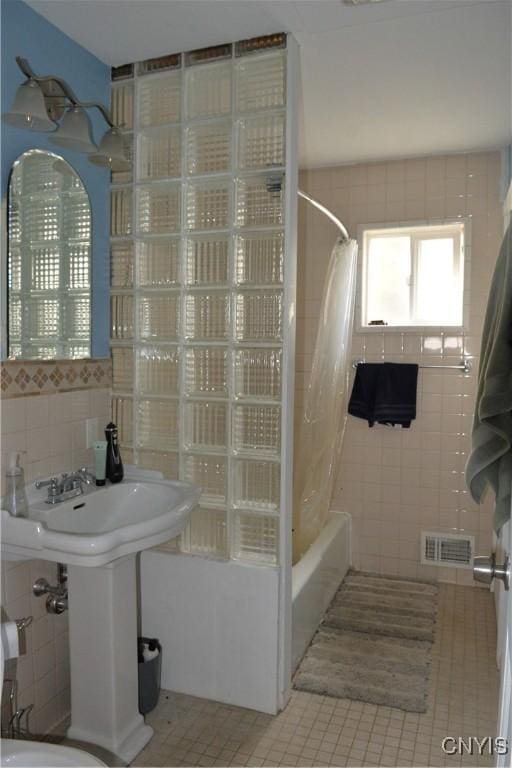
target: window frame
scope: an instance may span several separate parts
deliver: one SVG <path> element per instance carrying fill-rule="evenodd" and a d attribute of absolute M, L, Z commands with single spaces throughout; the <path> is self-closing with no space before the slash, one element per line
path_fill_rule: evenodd
<path fill-rule="evenodd" d="M 466 216 L 455 219 L 427 221 L 380 223 L 359 225 L 358 232 L 359 257 L 358 262 L 358 281 L 356 299 L 356 307 L 355 330 L 360 333 L 387 332 L 406 332 L 417 333 L 422 331 L 431 332 L 435 329 L 463 329 L 467 324 L 467 294 L 469 285 L 470 221 Z M 371 236 L 395 236 L 403 234 L 411 237 L 411 260 L 410 307 L 411 315 L 415 312 L 417 300 L 416 296 L 419 247 L 420 240 L 450 237 L 454 239 L 456 244 L 455 254 L 460 254 L 454 260 L 454 267 L 461 278 L 462 307 L 461 322 L 452 324 L 440 321 L 430 322 L 420 319 L 416 322 L 410 322 L 401 324 L 375 325 L 366 324 L 369 319 L 366 315 L 368 252 L 368 243 Z"/>

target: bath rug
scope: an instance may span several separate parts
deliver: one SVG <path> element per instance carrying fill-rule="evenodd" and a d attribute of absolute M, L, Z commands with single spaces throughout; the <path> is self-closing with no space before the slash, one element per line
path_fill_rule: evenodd
<path fill-rule="evenodd" d="M 387 577 L 351 571 L 338 590 L 294 677 L 294 689 L 341 698 L 348 698 L 415 712 L 426 712 L 432 647 L 438 602 L 438 586 L 432 583 Z"/>

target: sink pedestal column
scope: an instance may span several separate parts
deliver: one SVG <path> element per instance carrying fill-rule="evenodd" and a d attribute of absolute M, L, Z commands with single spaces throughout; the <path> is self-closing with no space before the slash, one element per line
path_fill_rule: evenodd
<path fill-rule="evenodd" d="M 130 763 L 153 736 L 153 729 L 145 723 L 138 709 L 137 622 L 137 601 L 136 554 L 131 554 L 99 567 L 68 566 L 70 656 L 71 676 L 71 724 L 67 732 L 67 737 L 100 745 Z"/>

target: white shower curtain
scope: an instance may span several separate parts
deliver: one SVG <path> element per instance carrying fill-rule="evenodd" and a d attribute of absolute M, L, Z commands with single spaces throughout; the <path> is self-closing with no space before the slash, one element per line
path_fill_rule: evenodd
<path fill-rule="evenodd" d="M 323 528 L 328 518 L 334 482 L 338 468 L 347 415 L 348 388 L 354 305 L 357 251 L 357 243 L 353 240 L 337 243 L 332 251 L 324 286 L 310 381 L 305 400 L 303 418 L 300 426 L 298 444 L 295 451 L 294 474 L 294 532 L 293 537 L 294 563 L 304 554 Z"/>

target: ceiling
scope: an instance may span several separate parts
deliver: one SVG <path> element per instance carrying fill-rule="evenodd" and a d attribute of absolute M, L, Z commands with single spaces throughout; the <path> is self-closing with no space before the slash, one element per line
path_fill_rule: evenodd
<path fill-rule="evenodd" d="M 292 32 L 299 42 L 301 62 L 300 160 L 302 167 L 500 147 L 511 142 L 511 0 L 396 0 L 353 7 L 338 0 L 27 0 L 29 5 L 106 63 L 115 66 L 128 62 L 280 31 Z"/>

